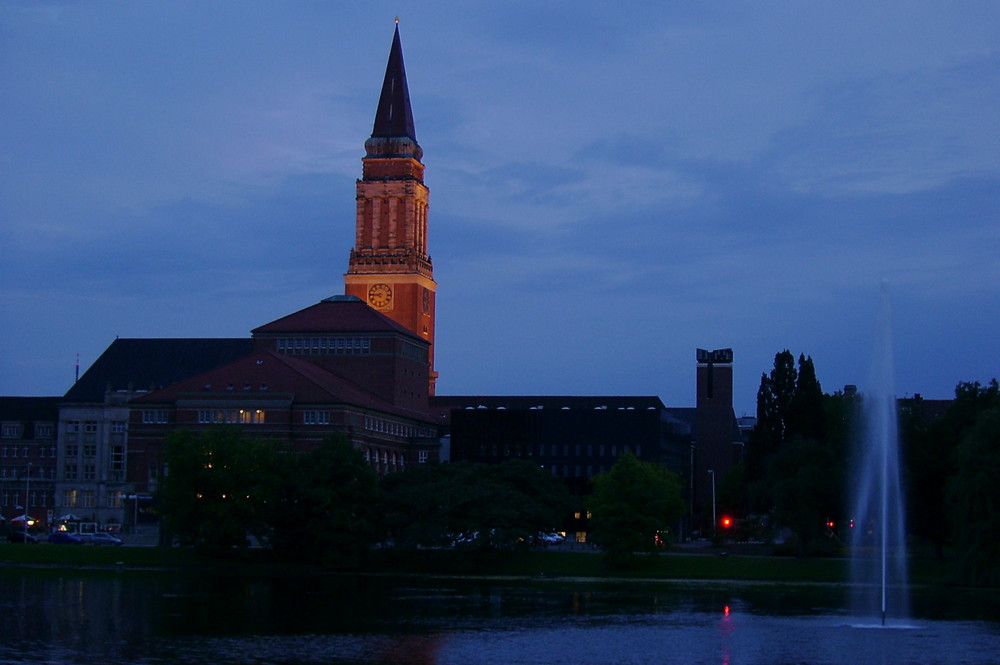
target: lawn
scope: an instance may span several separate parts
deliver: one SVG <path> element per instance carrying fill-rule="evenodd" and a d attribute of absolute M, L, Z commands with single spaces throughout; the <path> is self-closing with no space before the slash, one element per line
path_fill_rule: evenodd
<path fill-rule="evenodd" d="M 476 554 L 443 550 L 414 552 L 382 551 L 372 552 L 359 572 L 371 573 L 488 575 L 539 578 L 605 577 L 674 580 L 737 580 L 762 582 L 817 583 L 843 583 L 849 579 L 849 561 L 842 558 L 804 558 L 736 555 L 671 553 L 637 559 L 635 566 L 610 570 L 600 554 L 587 552 L 541 551 Z M 225 558 L 211 557 L 192 548 L 120 547 L 40 544 L 36 545 L 0 544 L 0 568 L 87 569 L 126 571 L 150 569 L 198 569 L 213 568 L 238 573 L 272 574 L 337 572 L 272 562 L 268 550 L 254 549 L 234 552 Z M 947 580 L 946 564 L 916 559 L 911 564 L 911 582 L 921 584 L 944 584 Z"/>

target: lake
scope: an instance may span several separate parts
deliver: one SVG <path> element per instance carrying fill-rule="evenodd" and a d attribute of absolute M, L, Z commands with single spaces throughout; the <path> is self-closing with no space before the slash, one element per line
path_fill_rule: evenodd
<path fill-rule="evenodd" d="M 890 663 L 993 664 L 1000 661 L 1000 595 L 965 591 L 913 590 L 913 617 L 879 628 L 844 611 L 846 589 L 825 585 L 575 580 L 504 580 L 328 576 L 252 579 L 190 573 L 104 574 L 7 569 L 0 577 L 0 611 L 3 617 L 0 663 L 183 664 L 253 663 L 258 665 L 341 664 L 681 664 L 847 664 Z"/>

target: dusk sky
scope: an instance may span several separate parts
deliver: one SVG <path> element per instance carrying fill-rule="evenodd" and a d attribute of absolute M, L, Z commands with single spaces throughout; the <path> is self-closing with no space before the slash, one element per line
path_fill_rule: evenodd
<path fill-rule="evenodd" d="M 694 406 L 695 348 L 733 348 L 737 415 L 754 413 L 758 381 L 781 349 L 812 355 L 824 391 L 868 383 L 881 285 L 886 282 L 893 309 L 897 394 L 948 399 L 959 381 L 986 381 L 1000 374 L 1000 8 L 997 2 L 463 2 L 31 2 L 0 2 L 0 303 L 0 395 L 62 395 L 72 384 L 77 353 L 83 372 L 116 337 L 245 337 L 254 328 L 342 291 L 354 234 L 355 195 L 397 14 L 416 128 L 430 190 L 430 247 L 438 287 L 437 344 L 438 394 L 658 394 L 668 406 Z"/>

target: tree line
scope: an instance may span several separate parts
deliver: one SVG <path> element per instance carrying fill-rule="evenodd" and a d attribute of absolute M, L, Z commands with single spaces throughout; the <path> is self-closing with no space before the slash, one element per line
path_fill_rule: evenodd
<path fill-rule="evenodd" d="M 719 502 L 729 511 L 743 517 L 744 527 L 758 537 L 774 536 L 773 529 L 785 526 L 793 535 L 789 546 L 796 555 L 836 553 L 848 545 L 851 522 L 849 489 L 856 456 L 864 394 L 851 391 L 822 392 L 811 357 L 800 355 L 797 361 L 787 349 L 775 355 L 773 369 L 762 376 L 757 400 L 757 423 L 750 437 L 746 458 L 723 483 Z M 985 385 L 975 382 L 960 383 L 955 390 L 955 398 L 942 417 L 929 418 L 918 397 L 899 400 L 899 437 L 911 549 L 927 548 L 936 556 L 953 560 L 957 581 L 975 585 L 1000 586 L 1000 388 L 995 378 Z"/>
<path fill-rule="evenodd" d="M 568 515 L 583 508 L 591 514 L 590 540 L 602 547 L 615 565 L 627 563 L 636 553 L 654 550 L 659 534 L 671 528 L 683 510 L 680 479 L 666 469 L 626 455 L 607 473 L 595 478 L 595 491 L 583 506 L 569 494 L 565 481 L 528 460 L 514 459 L 492 465 L 472 463 L 420 464 L 380 478 L 343 436 L 332 437 L 311 451 L 295 452 L 288 446 L 250 436 L 237 429 L 222 428 L 201 433 L 178 431 L 168 436 L 165 457 L 166 476 L 158 496 L 165 527 L 175 541 L 222 555 L 255 542 L 271 549 L 278 559 L 315 563 L 340 568 L 357 567 L 373 547 L 390 546 L 398 550 L 444 548 L 476 552 L 514 550 L 529 547 L 541 534 L 561 531 Z"/>

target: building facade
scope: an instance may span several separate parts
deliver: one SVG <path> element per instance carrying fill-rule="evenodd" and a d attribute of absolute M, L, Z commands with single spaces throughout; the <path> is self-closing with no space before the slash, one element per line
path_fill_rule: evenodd
<path fill-rule="evenodd" d="M 5 523 L 14 528 L 23 527 L 25 522 L 16 518 L 26 517 L 42 527 L 54 522 L 56 508 L 54 482 L 56 473 L 58 405 L 60 397 L 0 397 L 0 513 Z"/>
<path fill-rule="evenodd" d="M 187 339 L 116 339 L 58 402 L 57 453 L 54 472 L 54 502 L 59 516 L 71 514 L 84 520 L 106 525 L 134 523 L 137 499 L 135 486 L 127 478 L 128 457 L 139 454 L 130 440 L 128 428 L 130 401 L 175 382 L 252 352 L 252 340 L 246 339 L 191 338 Z"/>
<path fill-rule="evenodd" d="M 225 426 L 239 426 L 245 434 L 288 445 L 298 451 L 311 449 L 333 434 L 343 434 L 380 475 L 438 459 L 439 428 L 428 413 L 428 381 L 427 342 L 353 296 L 335 296 L 253 330 L 254 352 L 234 361 L 133 399 L 129 404 L 130 450 L 127 478 L 134 492 L 147 497 L 156 492 L 164 474 L 163 461 L 166 438 L 178 429 L 199 433 Z"/>

